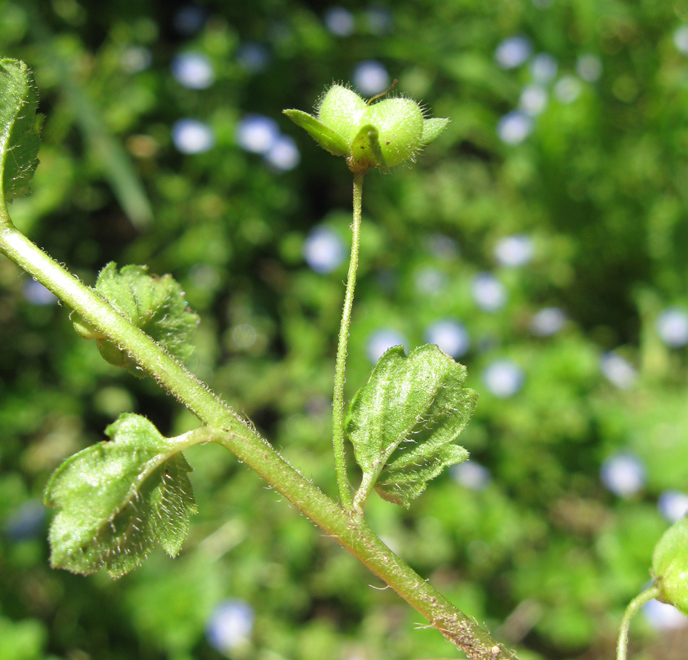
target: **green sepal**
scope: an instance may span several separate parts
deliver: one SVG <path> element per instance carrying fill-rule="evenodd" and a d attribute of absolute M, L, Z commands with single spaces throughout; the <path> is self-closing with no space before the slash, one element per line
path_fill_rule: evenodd
<path fill-rule="evenodd" d="M 688 518 L 684 517 L 672 525 L 659 540 L 653 552 L 652 573 L 655 579 L 655 586 L 659 587 L 660 593 L 658 599 L 675 607 L 688 617 Z"/>
<path fill-rule="evenodd" d="M 105 566 L 112 577 L 120 577 L 140 565 L 151 551 L 156 540 L 170 557 L 178 554 L 188 532 L 189 515 L 197 511 L 188 474 L 192 470 L 180 451 L 195 442 L 188 440 L 189 434 L 169 439 L 162 436 L 151 422 L 136 414 L 123 414 L 105 430 L 111 440 L 101 442 L 85 449 L 66 460 L 52 475 L 45 489 L 45 504 L 60 509 L 50 525 L 51 566 L 82 574 L 90 574 Z"/>
<path fill-rule="evenodd" d="M 349 164 L 350 169 L 355 172 L 366 172 L 370 169 L 376 167 L 385 172 L 389 171 L 387 164 L 380 147 L 378 130 L 372 125 L 368 124 L 360 128 L 352 143 Z"/>
<path fill-rule="evenodd" d="M 449 118 L 432 118 L 424 120 L 421 139 L 422 146 L 425 146 L 429 144 L 439 137 L 445 130 L 449 122 Z"/>
<path fill-rule="evenodd" d="M 449 466 L 466 460 L 469 452 L 454 443 L 468 422 L 476 405 L 477 393 L 465 387 L 466 369 L 434 345 L 426 345 L 418 348 L 406 356 L 403 347 L 392 347 L 380 358 L 367 383 L 354 397 L 345 423 L 347 435 L 353 446 L 356 460 L 364 475 L 356 498 L 361 505 L 374 486 L 382 498 L 408 508 L 411 502 L 425 490 L 428 482 Z"/>
<path fill-rule="evenodd" d="M 38 95 L 35 83 L 30 70 L 24 62 L 11 59 L 0 59 L 0 164 L 2 187 L 0 194 L 7 203 L 30 192 L 30 183 L 38 164 L 37 156 L 40 145 L 40 133 L 43 117 L 36 114 L 38 103 Z"/>
<path fill-rule="evenodd" d="M 345 139 L 333 130 L 326 126 L 318 119 L 307 113 L 296 109 L 289 109 L 282 112 L 293 121 L 298 126 L 306 130 L 309 134 L 319 145 L 330 153 L 336 156 L 349 156 L 349 148 Z"/>
<path fill-rule="evenodd" d="M 99 274 L 95 288 L 97 292 L 125 317 L 182 362 L 190 357 L 194 349 L 190 341 L 200 317 L 188 308 L 181 286 L 169 275 L 158 277 L 147 274 L 145 266 L 127 265 L 118 271 L 116 263 L 109 263 Z M 85 338 L 96 338 L 99 350 L 104 359 L 114 366 L 125 368 L 137 377 L 143 377 L 144 373 L 130 355 L 105 338 L 80 317 L 76 316 L 74 322 L 76 331 Z"/>

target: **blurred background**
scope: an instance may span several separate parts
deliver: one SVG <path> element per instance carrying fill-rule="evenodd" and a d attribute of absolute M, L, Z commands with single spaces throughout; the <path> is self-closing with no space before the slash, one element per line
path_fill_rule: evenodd
<path fill-rule="evenodd" d="M 481 394 L 476 414 L 462 437 L 472 459 L 437 478 L 409 512 L 371 497 L 369 519 L 384 541 L 463 609 L 530 660 L 611 659 L 623 608 L 646 585 L 655 540 L 688 509 L 688 11 L 680 0 L 547 0 L 351 2 L 331 5 L 298 0 L 167 2 L 123 0 L 0 0 L 0 53 L 25 60 L 34 69 L 46 122 L 33 195 L 10 205 L 15 224 L 88 284 L 108 261 L 149 265 L 152 273 L 171 273 L 183 284 L 189 303 L 202 317 L 189 367 L 256 424 L 274 445 L 329 494 L 336 493 L 329 437 L 333 364 L 349 242 L 351 178 L 343 160 L 331 157 L 281 114 L 283 108 L 310 110 L 331 81 L 349 81 L 364 97 L 378 94 L 398 78 L 398 91 L 423 100 L 433 115 L 452 119 L 448 129 L 412 166 L 366 176 L 360 277 L 351 340 L 347 393 L 355 393 L 387 346 L 434 343 L 469 367 L 469 384 Z M 195 427 L 196 420 L 154 385 L 104 363 L 93 344 L 79 339 L 55 297 L 0 257 L 0 518 L 0 657 L 4 660 L 409 660 L 459 656 L 392 592 L 374 590 L 377 580 L 218 446 L 188 451 L 199 508 L 181 556 L 172 561 L 157 550 L 136 573 L 114 582 L 101 573 L 88 579 L 49 569 L 46 531 L 52 514 L 42 506 L 42 490 L 51 471 L 68 455 L 103 438 L 103 429 L 124 410 L 145 414 L 168 436 Z M 688 619 L 653 600 L 632 625 L 633 659 L 685 659 Z"/>

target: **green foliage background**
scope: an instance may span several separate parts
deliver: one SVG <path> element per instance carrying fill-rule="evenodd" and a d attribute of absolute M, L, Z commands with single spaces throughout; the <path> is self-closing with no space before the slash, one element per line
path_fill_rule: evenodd
<path fill-rule="evenodd" d="M 687 349 L 669 349 L 657 335 L 656 320 L 663 308 L 688 306 L 688 58 L 678 50 L 672 35 L 688 18 L 687 5 L 677 0 L 404 1 L 388 4 L 345 3 L 355 18 L 355 33 L 341 38 L 326 30 L 321 5 L 293 0 L 199 3 L 205 17 L 198 31 L 183 35 L 173 24 L 181 3 L 122 0 L 1 0 L 0 53 L 23 59 L 34 69 L 46 121 L 33 195 L 10 205 L 16 225 L 89 284 L 106 262 L 149 264 L 150 272 L 174 274 L 202 319 L 190 367 L 258 426 L 306 474 L 334 495 L 329 400 L 345 267 L 319 275 L 304 262 L 302 248 L 310 229 L 325 224 L 347 241 L 352 180 L 342 161 L 319 149 L 280 114 L 283 108 L 309 109 L 331 80 L 348 80 L 361 60 L 380 60 L 405 93 L 424 100 L 435 116 L 452 118 L 447 132 L 412 167 L 366 177 L 361 271 L 350 353 L 349 395 L 364 383 L 372 367 L 365 350 L 372 332 L 386 327 L 404 333 L 410 349 L 423 343 L 428 324 L 447 317 L 460 319 L 471 335 L 467 384 L 481 393 L 476 414 L 462 437 L 474 460 L 489 468 L 493 480 L 485 490 L 470 491 L 446 475 L 434 481 L 408 513 L 372 496 L 370 522 L 392 548 L 498 636 L 521 647 L 523 659 L 609 658 L 623 607 L 646 583 L 652 547 L 668 524 L 657 511 L 657 497 L 667 489 L 688 490 Z M 63 458 L 103 437 L 103 430 L 121 411 L 144 413 L 168 436 L 193 428 L 195 420 L 155 387 L 109 365 L 73 331 L 65 308 L 31 303 L 28 280 L 5 258 L 0 263 L 0 659 L 182 660 L 222 658 L 206 639 L 205 626 L 217 604 L 239 598 L 256 610 L 250 641 L 226 654 L 235 660 L 400 660 L 451 657 L 452 650 L 391 592 L 370 589 L 373 577 L 217 446 L 188 451 L 199 509 L 183 552 L 175 561 L 156 551 L 141 569 L 115 583 L 102 573 L 89 579 L 49 570 L 42 488 Z M 580 55 L 598 56 L 603 72 L 596 83 L 578 79 L 581 94 L 570 104 L 551 96 L 532 133 L 519 145 L 505 145 L 496 133 L 499 119 L 517 106 L 522 87 L 532 79 L 527 65 L 504 71 L 494 61 L 496 46 L 516 34 L 557 59 L 559 76 L 574 75 Z M 236 126 L 244 116 L 258 113 L 272 118 L 298 142 L 302 163 L 290 172 L 277 172 L 236 144 Z M 647 468 L 645 489 L 622 499 L 605 490 L 598 477 L 603 460 L 619 452 L 633 452 Z M 204 91 L 185 88 L 170 73 L 171 58 L 186 50 L 204 53 L 214 65 L 216 81 Z M 170 127 L 181 117 L 199 118 L 214 129 L 216 145 L 204 154 L 183 155 L 174 148 Z M 508 400 L 492 396 L 480 377 L 485 367 L 501 357 L 513 360 L 525 371 L 524 388 Z M 667 633 L 661 646 L 641 617 L 633 628 L 638 658 L 682 658 L 686 634 Z M 473 276 L 491 270 L 509 292 L 507 305 L 492 315 L 478 309 L 469 292 Z M 494 245 L 514 233 L 532 236 L 536 257 L 526 266 L 510 270 L 495 263 Z M 637 380 L 628 390 L 615 387 L 600 372 L 600 357 L 613 349 L 637 368 Z M 570 320 L 562 331 L 549 338 L 534 337 L 529 328 L 534 312 L 552 306 L 563 308 Z M 250 42 L 267 48 L 270 63 L 260 72 L 248 72 L 237 57 Z M 430 247 L 439 235 L 454 240 L 461 251 L 440 256 Z M 380 32 L 370 21 L 370 9 L 388 10 L 392 23 Z M 136 72 L 127 63 L 149 54 L 151 63 Z"/>

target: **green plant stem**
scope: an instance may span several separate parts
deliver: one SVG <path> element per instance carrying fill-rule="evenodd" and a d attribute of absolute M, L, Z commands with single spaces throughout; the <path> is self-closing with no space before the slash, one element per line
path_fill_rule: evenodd
<path fill-rule="evenodd" d="M 346 468 L 345 439 L 344 423 L 345 413 L 344 387 L 346 378 L 346 364 L 353 303 L 358 265 L 362 208 L 362 188 L 364 174 L 358 173 L 354 174 L 353 197 L 352 244 L 347 278 L 345 298 L 340 327 L 336 360 L 333 402 L 333 444 L 335 467 L 341 502 L 346 509 L 352 509 L 352 496 Z"/>
<path fill-rule="evenodd" d="M 172 393 L 206 425 L 212 427 L 214 438 L 250 467 L 317 525 L 355 556 L 410 604 L 450 641 L 475 660 L 513 660 L 516 656 L 498 644 L 472 620 L 455 607 L 426 581 L 389 550 L 361 519 L 344 510 L 297 471 L 262 437 L 181 364 L 177 362 L 144 333 L 134 326 L 91 289 L 69 273 L 16 229 L 3 209 L 0 213 L 0 251 L 56 295 L 105 336 L 132 355 L 141 367 L 165 389 Z"/>
<path fill-rule="evenodd" d="M 654 586 L 642 592 L 630 602 L 625 612 L 621 625 L 618 639 L 616 660 L 626 660 L 627 655 L 628 637 L 628 633 L 630 625 L 632 619 L 642 606 L 646 603 L 659 595 L 660 591 L 658 587 Z"/>

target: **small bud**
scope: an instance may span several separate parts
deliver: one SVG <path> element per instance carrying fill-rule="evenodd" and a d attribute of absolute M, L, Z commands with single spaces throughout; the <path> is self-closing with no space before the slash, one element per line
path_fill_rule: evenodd
<path fill-rule="evenodd" d="M 390 168 L 413 159 L 418 152 L 442 133 L 449 121 L 445 118 L 425 119 L 420 105 L 411 99 L 399 97 L 376 101 L 377 96 L 367 102 L 352 90 L 341 85 L 333 85 L 323 97 L 318 108 L 317 117 L 298 110 L 284 110 L 285 114 L 306 131 L 324 148 L 334 155 L 345 156 L 350 170 L 356 173 L 364 173 L 375 166 L 385 172 Z"/>

